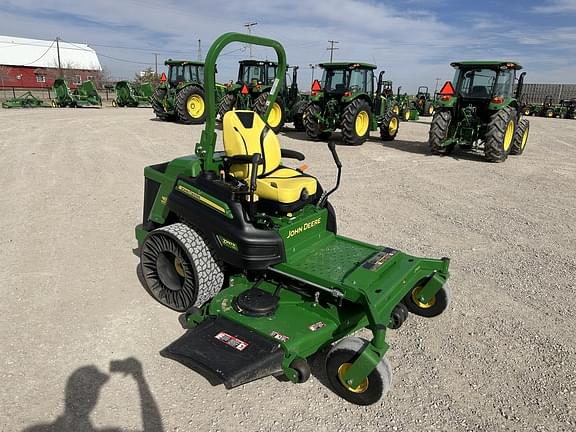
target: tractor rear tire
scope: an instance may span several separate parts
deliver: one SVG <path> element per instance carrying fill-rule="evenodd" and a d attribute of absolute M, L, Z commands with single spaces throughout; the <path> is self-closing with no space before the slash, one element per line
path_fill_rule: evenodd
<path fill-rule="evenodd" d="M 521 155 L 525 148 L 528 139 L 529 133 L 529 121 L 525 119 L 521 119 L 516 128 L 511 150 L 510 151 L 510 155 Z"/>
<path fill-rule="evenodd" d="M 370 405 L 376 403 L 384 395 L 389 391 L 392 383 L 392 367 L 385 356 L 378 363 L 374 369 L 358 387 L 352 388 L 344 382 L 343 378 L 347 370 L 369 343 L 367 340 L 357 337 L 346 337 L 331 348 L 326 357 L 325 370 L 331 389 L 339 396 L 356 405 Z"/>
<path fill-rule="evenodd" d="M 355 146 L 363 144 L 369 137 L 372 118 L 370 106 L 364 99 L 356 99 L 344 108 L 342 117 L 341 126 L 344 144 Z"/>
<path fill-rule="evenodd" d="M 506 107 L 493 114 L 488 124 L 484 141 L 484 151 L 486 160 L 497 163 L 505 161 L 510 153 L 514 139 L 514 134 L 516 127 L 516 113 L 514 108 L 510 107 Z"/>
<path fill-rule="evenodd" d="M 448 137 L 450 125 L 452 121 L 452 113 L 449 111 L 437 111 L 433 116 L 429 133 L 429 146 L 433 154 L 444 155 L 450 154 L 454 148 L 454 144 L 447 146 L 443 146 L 442 144 Z"/>
<path fill-rule="evenodd" d="M 153 110 L 157 118 L 164 120 L 169 119 L 170 115 L 166 112 L 164 107 L 163 102 L 167 94 L 167 89 L 158 87 L 154 92 L 150 99 Z"/>
<path fill-rule="evenodd" d="M 233 110 L 235 106 L 236 100 L 236 96 L 232 93 L 227 93 L 221 100 L 218 108 L 217 117 L 219 121 L 222 121 L 225 114 L 229 111 Z"/>
<path fill-rule="evenodd" d="M 392 111 L 387 111 L 384 115 L 380 124 L 380 136 L 383 141 L 390 141 L 394 140 L 397 135 L 399 127 L 399 118 L 397 114 Z"/>
<path fill-rule="evenodd" d="M 303 121 L 305 128 L 306 133 L 308 137 L 314 140 L 320 140 L 327 139 L 331 134 L 331 132 L 322 131 L 319 124 L 317 116 L 323 112 L 320 106 L 314 103 L 310 103 L 304 112 L 303 117 Z"/>
<path fill-rule="evenodd" d="M 285 121 L 285 111 L 284 104 L 281 98 L 277 97 L 271 110 L 268 119 L 267 123 L 270 128 L 276 133 L 281 131 Z M 253 105 L 253 111 L 257 112 L 262 118 L 266 111 L 266 102 L 269 96 L 269 92 L 264 92 L 257 97 Z"/>
<path fill-rule="evenodd" d="M 295 130 L 301 132 L 305 131 L 305 128 L 303 119 L 303 115 L 309 101 L 298 101 L 293 107 L 293 122 Z"/>
<path fill-rule="evenodd" d="M 179 121 L 185 124 L 201 124 L 205 122 L 206 116 L 206 110 L 205 93 L 203 89 L 194 85 L 190 85 L 180 90 L 177 94 L 175 104 L 177 116 Z"/>
<path fill-rule="evenodd" d="M 222 263 L 214 254 L 208 242 L 197 232 L 189 226 L 183 223 L 176 223 L 150 231 L 142 246 L 140 255 L 142 272 L 144 280 L 144 287 L 151 296 L 160 303 L 169 308 L 182 313 L 192 307 L 200 307 L 212 298 L 223 287 L 224 279 L 224 268 Z"/>
<path fill-rule="evenodd" d="M 431 102 L 427 102 L 425 103 L 424 112 L 423 116 L 433 116 L 435 110 L 434 108 L 434 104 Z"/>

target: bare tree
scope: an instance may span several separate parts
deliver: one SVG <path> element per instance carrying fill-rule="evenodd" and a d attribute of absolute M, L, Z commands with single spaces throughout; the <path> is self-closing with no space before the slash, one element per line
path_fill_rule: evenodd
<path fill-rule="evenodd" d="M 139 85 L 143 83 L 151 83 L 154 87 L 158 85 L 159 81 L 159 77 L 154 73 L 153 67 L 149 67 L 141 72 L 135 74 L 133 81 L 134 85 Z"/>

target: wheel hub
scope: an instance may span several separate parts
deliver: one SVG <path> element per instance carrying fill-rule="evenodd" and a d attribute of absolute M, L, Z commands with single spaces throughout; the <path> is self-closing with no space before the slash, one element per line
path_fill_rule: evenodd
<path fill-rule="evenodd" d="M 204 112 L 205 108 L 205 104 L 203 98 L 198 95 L 191 95 L 187 101 L 187 110 L 190 116 L 194 118 L 198 118 L 202 116 Z"/>
<path fill-rule="evenodd" d="M 428 309 L 432 307 L 436 303 L 436 299 L 437 298 L 433 297 L 427 302 L 422 302 L 420 299 L 420 294 L 422 290 L 422 287 L 418 287 L 413 290 L 412 291 L 411 296 L 414 303 L 420 308 L 424 309 Z"/>
<path fill-rule="evenodd" d="M 338 369 L 338 377 L 341 383 L 345 388 L 351 392 L 358 394 L 363 393 L 368 389 L 369 384 L 368 377 L 364 378 L 364 380 L 356 387 L 352 387 L 346 382 L 344 378 L 347 372 L 353 364 L 349 363 L 343 363 Z"/>

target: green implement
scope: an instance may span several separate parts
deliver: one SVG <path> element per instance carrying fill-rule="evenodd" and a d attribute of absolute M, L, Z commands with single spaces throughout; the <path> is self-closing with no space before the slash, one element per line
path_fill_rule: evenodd
<path fill-rule="evenodd" d="M 512 61 L 468 61 L 451 63 L 456 70 L 453 81 L 446 82 L 439 93 L 429 133 L 429 147 L 434 154 L 449 155 L 457 145 L 462 149 L 482 150 L 486 160 L 492 162 L 503 162 L 511 155 L 520 155 L 525 151 L 529 133 L 529 121 L 522 118 L 522 110 L 520 104 L 525 73 L 521 73 L 518 79 L 515 74 L 522 69 L 521 65 Z M 514 92 L 514 85 L 517 80 L 517 88 Z"/>
<path fill-rule="evenodd" d="M 153 92 L 151 83 L 144 83 L 138 86 L 136 86 L 127 81 L 118 81 L 115 86 L 116 98 L 112 100 L 112 107 L 151 107 L 150 98 Z"/>
<path fill-rule="evenodd" d="M 28 91 L 12 99 L 7 100 L 2 103 L 2 107 L 7 109 L 12 108 L 29 108 L 48 107 L 51 105 L 46 105 L 42 100 L 36 97 L 29 91 Z"/>
<path fill-rule="evenodd" d="M 89 80 L 85 81 L 73 91 L 70 90 L 65 80 L 61 78 L 55 80 L 53 86 L 53 90 L 55 93 L 55 97 L 52 101 L 52 107 L 69 107 L 102 106 L 102 100 L 97 91 L 95 84 Z"/>
<path fill-rule="evenodd" d="M 163 356 L 176 360 L 207 377 L 214 384 L 222 383 L 229 389 L 269 375 L 283 376 L 294 383 L 305 382 L 310 376 L 309 358 L 327 348 L 326 375 L 333 392 L 353 403 L 365 406 L 377 402 L 390 388 L 392 370 L 385 355 L 389 347 L 386 339 L 387 331 L 399 328 L 411 313 L 425 317 L 437 316 L 447 309 L 450 297 L 447 286 L 449 259 L 417 258 L 390 247 L 373 245 L 337 234 L 336 214 L 328 199 L 339 186 L 342 167 L 333 142 L 327 145 L 337 168 L 336 186 L 325 193 L 317 179 L 281 163 L 289 159 L 304 160 L 304 154 L 280 148 L 278 137 L 267 122 L 282 87 L 286 69 L 286 56 L 281 44 L 271 39 L 236 33 L 225 33 L 214 42 L 207 55 L 204 74 L 207 118 L 200 141 L 193 154 L 145 168 L 144 206 L 143 221 L 136 229 L 143 286 L 152 297 L 165 306 L 181 313 L 180 322 L 188 331 L 162 351 Z M 222 120 L 223 151 L 216 151 L 215 113 L 216 99 L 214 73 L 217 56 L 232 42 L 266 46 L 274 49 L 278 57 L 276 77 L 270 88 L 262 117 L 251 110 L 228 111 Z M 373 334 L 370 340 L 349 336 L 365 327 Z"/>

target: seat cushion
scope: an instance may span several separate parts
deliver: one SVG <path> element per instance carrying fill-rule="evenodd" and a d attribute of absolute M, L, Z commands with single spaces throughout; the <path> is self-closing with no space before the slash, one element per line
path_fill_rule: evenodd
<path fill-rule="evenodd" d="M 256 193 L 260 198 L 287 204 L 296 202 L 301 199 L 303 190 L 306 189 L 309 197 L 317 193 L 317 181 L 314 177 L 308 176 L 294 169 L 284 167 L 280 167 L 265 177 L 257 179 Z"/>

